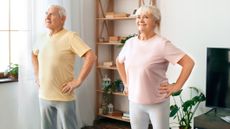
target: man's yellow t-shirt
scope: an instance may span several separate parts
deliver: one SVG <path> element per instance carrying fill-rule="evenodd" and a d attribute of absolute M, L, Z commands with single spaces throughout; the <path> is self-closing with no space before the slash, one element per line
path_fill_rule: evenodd
<path fill-rule="evenodd" d="M 64 84 L 74 79 L 74 70 L 75 56 L 77 55 L 81 57 L 88 51 L 90 50 L 90 49 L 83 40 L 81 40 L 79 36 L 76 33 L 68 31 L 64 29 L 59 32 L 51 36 L 47 35 L 46 36 L 42 38 L 40 47 L 34 48 L 33 52 L 38 55 L 39 69 L 39 82 L 40 86 L 39 91 L 39 97 L 46 100 L 65 101 L 70 101 L 75 99 L 74 93 L 68 94 L 69 93 L 64 94 L 61 92 L 63 84 Z"/>

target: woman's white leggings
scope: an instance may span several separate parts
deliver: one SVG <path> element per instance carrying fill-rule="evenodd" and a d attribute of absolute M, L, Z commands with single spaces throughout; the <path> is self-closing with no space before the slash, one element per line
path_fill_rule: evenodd
<path fill-rule="evenodd" d="M 130 116 L 131 128 L 134 129 L 148 129 L 149 121 L 150 119 L 153 127 L 153 129 L 169 129 L 169 99 L 165 101 L 161 103 L 153 104 L 139 104 L 129 101 L 129 108 Z"/>

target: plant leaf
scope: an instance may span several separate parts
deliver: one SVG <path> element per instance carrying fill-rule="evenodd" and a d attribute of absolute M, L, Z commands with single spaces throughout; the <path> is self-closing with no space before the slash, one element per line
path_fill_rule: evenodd
<path fill-rule="evenodd" d="M 188 100 L 186 101 L 182 104 L 183 110 L 184 111 L 186 112 L 191 109 L 191 108 L 195 103 L 196 102 L 192 100 Z"/>
<path fill-rule="evenodd" d="M 131 38 L 135 36 L 137 36 L 137 34 L 132 34 L 126 37 L 120 41 L 122 44 L 125 44 L 126 41 Z"/>
<path fill-rule="evenodd" d="M 176 96 L 180 95 L 183 89 L 180 89 L 179 91 L 172 93 L 172 96 Z"/>
<path fill-rule="evenodd" d="M 188 87 L 192 90 L 195 90 L 197 94 L 201 91 L 197 88 L 195 87 Z"/>
<path fill-rule="evenodd" d="M 199 98 L 199 102 L 205 101 L 206 99 L 205 95 L 202 93 L 200 93 Z"/>
<path fill-rule="evenodd" d="M 170 108 L 170 117 L 172 117 L 179 111 L 179 107 L 176 105 L 171 105 Z"/>

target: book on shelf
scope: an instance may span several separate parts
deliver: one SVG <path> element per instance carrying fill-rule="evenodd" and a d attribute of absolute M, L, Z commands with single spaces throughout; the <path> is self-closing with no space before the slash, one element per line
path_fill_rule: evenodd
<path fill-rule="evenodd" d="M 131 118 L 123 116 L 122 115 L 122 119 L 127 120 L 129 120 Z"/>
<path fill-rule="evenodd" d="M 119 117 L 123 116 L 123 113 L 121 111 L 116 110 L 114 111 L 113 112 L 111 115 L 114 116 L 121 116 Z"/>
<path fill-rule="evenodd" d="M 124 112 L 122 118 L 122 119 L 129 120 L 130 119 L 129 112 Z"/>

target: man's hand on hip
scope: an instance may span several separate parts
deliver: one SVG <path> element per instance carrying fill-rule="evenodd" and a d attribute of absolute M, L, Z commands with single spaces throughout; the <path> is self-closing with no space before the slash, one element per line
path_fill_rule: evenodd
<path fill-rule="evenodd" d="M 62 93 L 68 93 L 69 94 L 73 92 L 75 88 L 79 87 L 81 83 L 82 82 L 78 80 L 75 80 L 71 81 L 62 85 Z"/>

